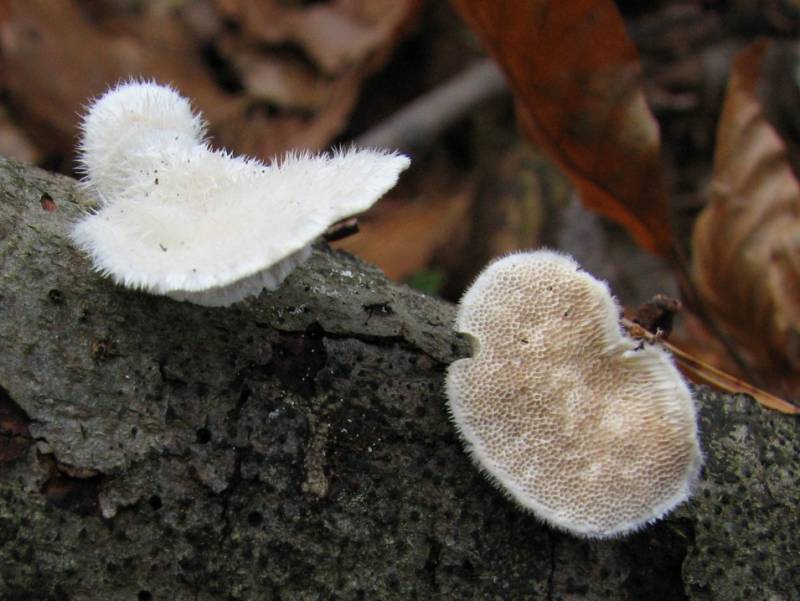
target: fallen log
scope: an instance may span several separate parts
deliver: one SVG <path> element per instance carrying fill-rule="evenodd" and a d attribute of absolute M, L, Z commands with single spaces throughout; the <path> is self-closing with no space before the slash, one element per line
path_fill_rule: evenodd
<path fill-rule="evenodd" d="M 276 291 L 227 308 L 207 308 L 126 290 L 90 271 L 88 261 L 72 247 L 65 234 L 84 203 L 74 181 L 0 158 L 0 599 L 139 601 L 279 599 L 477 599 L 718 600 L 800 599 L 800 541 L 794 532 L 800 520 L 800 441 L 796 419 L 762 409 L 749 398 L 696 390 L 706 464 L 696 495 L 667 519 L 627 538 L 608 541 L 583 540 L 552 530 L 519 509 L 480 475 L 463 451 L 445 410 L 443 379 L 447 364 L 470 351 L 452 331 L 453 306 L 388 281 L 380 271 L 349 255 L 322 247 Z"/>

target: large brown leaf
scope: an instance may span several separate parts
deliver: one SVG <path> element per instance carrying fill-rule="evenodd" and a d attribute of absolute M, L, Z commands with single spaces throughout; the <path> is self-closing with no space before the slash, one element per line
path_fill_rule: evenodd
<path fill-rule="evenodd" d="M 779 360 L 779 365 L 788 363 L 796 371 L 800 365 L 800 186 L 787 157 L 785 145 L 766 118 L 758 94 L 762 69 L 770 44 L 762 39 L 746 48 L 736 59 L 719 124 L 710 201 L 696 222 L 693 235 L 693 275 L 702 298 L 710 305 L 724 327 L 764 365 Z"/>
<path fill-rule="evenodd" d="M 645 101 L 637 52 L 625 29 L 622 19 L 612 0 L 573 0 L 566 2 L 555 0 L 453 0 L 454 5 L 473 28 L 506 72 L 518 103 L 521 120 L 528 134 L 562 166 L 573 181 L 586 205 L 624 225 L 642 246 L 662 256 L 670 255 L 673 240 L 669 220 L 668 204 L 659 162 L 660 146 L 659 129 Z"/>

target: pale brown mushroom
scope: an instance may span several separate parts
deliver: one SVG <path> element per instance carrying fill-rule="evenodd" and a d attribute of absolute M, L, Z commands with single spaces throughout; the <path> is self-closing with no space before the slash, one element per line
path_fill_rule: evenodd
<path fill-rule="evenodd" d="M 446 376 L 450 413 L 474 460 L 506 494 L 550 524 L 581 536 L 603 538 L 630 532 L 658 519 L 688 498 L 702 463 L 692 394 L 667 353 L 658 346 L 642 344 L 625 335 L 619 324 L 620 309 L 605 284 L 580 269 L 575 260 L 551 251 L 513 254 L 490 264 L 461 299 L 455 329 L 471 337 L 474 356 L 453 362 Z"/>

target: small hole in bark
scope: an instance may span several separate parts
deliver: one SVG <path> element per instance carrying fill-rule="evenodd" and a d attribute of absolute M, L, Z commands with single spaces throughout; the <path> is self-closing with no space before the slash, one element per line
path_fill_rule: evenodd
<path fill-rule="evenodd" d="M 58 208 L 53 198 L 47 193 L 42 193 L 40 200 L 41 206 L 44 211 L 51 212 L 55 211 Z"/>
<path fill-rule="evenodd" d="M 151 601 L 152 599 L 152 595 L 149 591 L 145 590 L 140 590 L 137 596 L 137 597 L 139 601 Z"/>
<path fill-rule="evenodd" d="M 248 513 L 248 523 L 252 526 L 256 526 L 260 525 L 263 521 L 263 517 L 261 513 L 256 511 Z"/>
<path fill-rule="evenodd" d="M 158 510 L 162 507 L 162 501 L 159 495 L 154 495 L 149 498 L 149 503 L 152 509 L 157 511 Z"/>
<path fill-rule="evenodd" d="M 203 427 L 203 428 L 198 429 L 196 434 L 197 438 L 197 442 L 201 444 L 207 444 L 211 439 L 211 431 L 207 428 Z"/>
<path fill-rule="evenodd" d="M 51 289 L 48 293 L 48 297 L 54 304 L 61 305 L 64 301 L 64 296 L 63 292 L 57 289 Z"/>

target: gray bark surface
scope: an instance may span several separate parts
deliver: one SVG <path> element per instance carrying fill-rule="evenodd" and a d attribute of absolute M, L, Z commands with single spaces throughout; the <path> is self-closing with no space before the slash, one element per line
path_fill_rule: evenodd
<path fill-rule="evenodd" d="M 587 541 L 550 529 L 514 505 L 485 480 L 463 452 L 445 408 L 443 377 L 448 363 L 469 351 L 451 330 L 454 307 L 390 282 L 377 270 L 348 255 L 321 248 L 276 291 L 228 308 L 205 308 L 123 289 L 94 273 L 65 236 L 82 207 L 75 181 L 0 159 L 0 599 L 139 601 L 390 599 L 788 600 L 800 598 L 797 570 L 800 447 L 797 420 L 761 409 L 749 398 L 697 390 L 706 467 L 695 497 L 665 520 L 623 540 Z"/>

